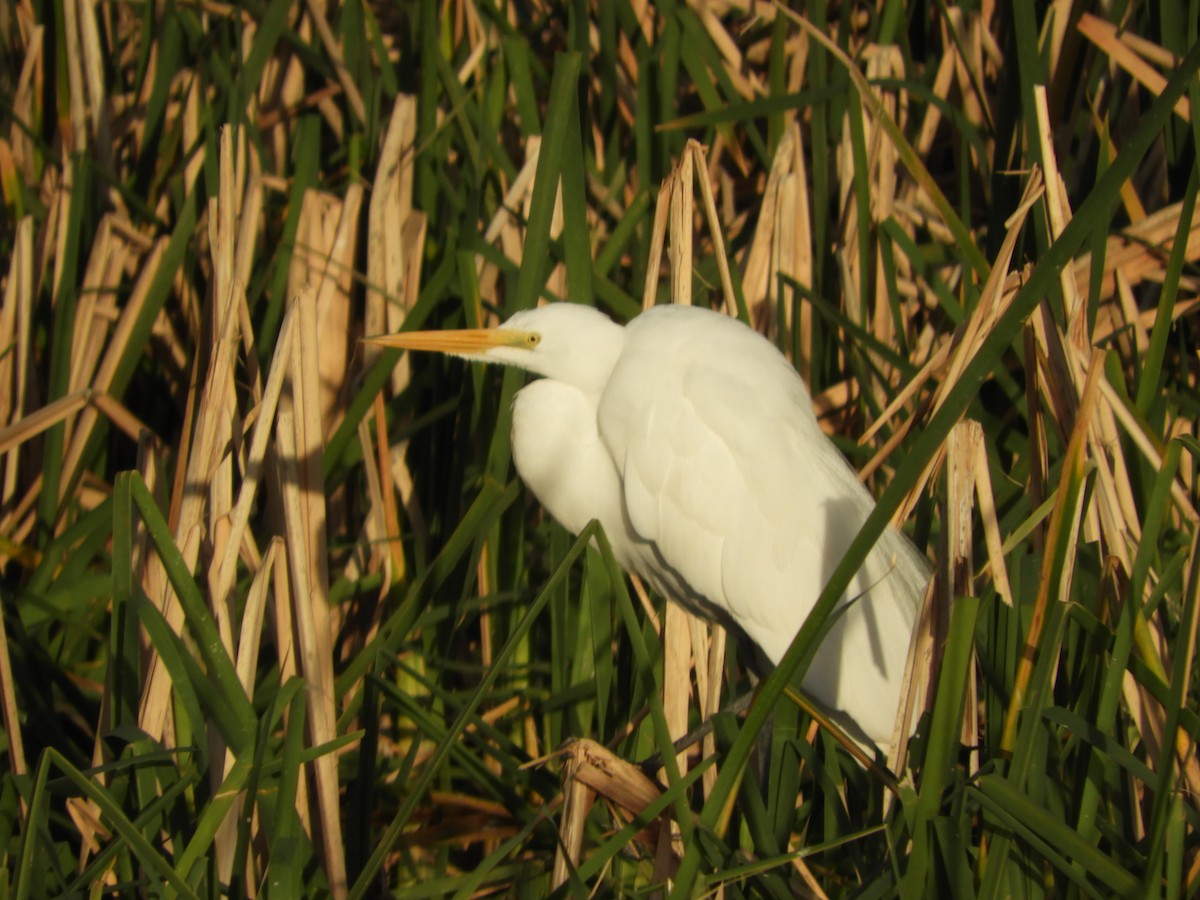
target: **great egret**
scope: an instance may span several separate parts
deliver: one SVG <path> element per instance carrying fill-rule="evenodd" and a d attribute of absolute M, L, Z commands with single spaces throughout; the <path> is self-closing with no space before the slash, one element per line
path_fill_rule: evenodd
<path fill-rule="evenodd" d="M 365 339 L 376 345 L 447 353 L 473 360 L 515 366 L 544 377 L 519 390 L 513 403 L 512 450 L 517 471 L 549 513 L 573 534 L 598 519 L 619 563 L 663 593 L 710 618 L 737 625 L 773 663 L 778 663 L 875 503 L 844 458 L 820 430 L 803 379 L 769 341 L 735 319 L 701 308 L 666 304 L 646 311 L 622 327 L 592 307 L 563 302 L 516 313 L 500 328 L 404 333 Z M 804 679 L 804 689 L 855 737 L 885 748 L 891 741 L 910 640 L 929 570 L 927 562 L 902 533 L 888 528 L 862 566 L 842 602 L 849 605 L 823 641 Z"/>

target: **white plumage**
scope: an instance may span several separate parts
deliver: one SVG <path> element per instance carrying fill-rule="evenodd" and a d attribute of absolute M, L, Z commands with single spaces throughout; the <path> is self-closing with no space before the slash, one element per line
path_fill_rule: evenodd
<path fill-rule="evenodd" d="M 560 303 L 514 314 L 501 328 L 485 331 L 409 333 L 373 339 L 374 343 L 454 353 L 472 359 L 517 366 L 544 377 L 519 391 L 513 407 L 512 446 L 517 471 L 550 514 L 573 534 L 598 518 L 621 566 L 642 576 L 660 592 L 712 618 L 737 624 L 774 663 L 784 654 L 874 503 L 842 456 L 820 430 L 803 380 L 770 342 L 736 320 L 708 310 L 675 305 L 652 308 L 622 328 L 592 307 Z M 877 543 L 841 603 L 856 597 L 824 640 L 804 680 L 804 688 L 857 738 L 886 747 L 891 739 L 910 639 L 929 572 L 926 561 L 903 535 L 890 527 Z"/>

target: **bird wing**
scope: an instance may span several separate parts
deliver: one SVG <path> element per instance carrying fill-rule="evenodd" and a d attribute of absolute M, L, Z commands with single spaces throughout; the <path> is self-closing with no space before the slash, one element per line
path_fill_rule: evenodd
<path fill-rule="evenodd" d="M 599 431 L 621 477 L 628 521 L 638 535 L 655 546 L 663 563 L 702 598 L 725 611 L 776 663 L 810 612 L 823 587 L 873 507 L 873 501 L 842 456 L 818 428 L 807 389 L 794 370 L 755 333 L 721 317 L 653 317 L 647 313 L 627 325 L 627 344 L 611 375 L 598 408 Z M 843 600 L 858 598 L 825 641 L 805 680 L 815 696 L 832 709 L 846 712 L 868 737 L 880 744 L 888 739 L 925 565 L 900 534 L 890 530 L 872 553 Z M 899 567 L 904 581 L 889 580 Z"/>
<path fill-rule="evenodd" d="M 769 637 L 785 631 L 790 640 L 840 557 L 829 562 L 823 524 L 849 489 L 852 500 L 860 490 L 851 472 L 819 431 L 804 384 L 760 336 L 720 316 L 652 318 L 649 312 L 630 324 L 626 348 L 612 373 L 598 409 L 599 431 L 621 474 L 629 520 L 638 534 L 656 545 L 664 560 L 701 596 L 726 611 L 771 654 Z"/>

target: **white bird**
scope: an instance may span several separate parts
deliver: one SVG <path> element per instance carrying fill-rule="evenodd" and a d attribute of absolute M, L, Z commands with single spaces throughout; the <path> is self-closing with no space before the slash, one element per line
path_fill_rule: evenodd
<path fill-rule="evenodd" d="M 594 519 L 599 520 L 620 566 L 641 576 L 658 591 L 709 618 L 739 627 L 774 664 L 780 660 L 875 503 L 842 455 L 820 430 L 807 388 L 796 371 L 769 341 L 734 318 L 692 306 L 662 305 L 646 311 L 622 327 L 592 307 L 564 302 L 516 313 L 499 328 L 405 333 L 364 339 L 376 345 L 443 352 L 478 361 L 515 366 L 542 377 L 517 392 L 513 405 L 512 450 L 517 472 L 548 512 L 575 535 Z M 910 640 L 929 573 L 928 562 L 900 532 L 889 527 L 876 544 L 840 602 L 846 607 L 821 644 L 803 682 L 804 689 L 852 736 L 885 749 L 891 743 Z"/>

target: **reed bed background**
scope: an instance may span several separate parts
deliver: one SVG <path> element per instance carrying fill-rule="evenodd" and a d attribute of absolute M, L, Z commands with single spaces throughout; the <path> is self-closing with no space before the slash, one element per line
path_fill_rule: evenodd
<path fill-rule="evenodd" d="M 793 11 L 762 2 L 288 2 L 16 0 L 0 5 L 0 503 L 2 748 L 0 862 L 5 896 L 589 896 L 667 891 L 676 896 L 1180 896 L 1200 890 L 1200 770 L 1196 758 L 1197 506 L 1199 3 L 832 3 Z M 881 501 L 826 597 L 892 517 L 937 564 L 910 690 L 918 737 L 881 760 L 859 762 L 786 689 L 819 622 L 812 622 L 748 709 L 732 705 L 753 683 L 735 645 L 619 575 L 600 535 L 568 536 L 526 494 L 509 466 L 508 407 L 521 375 L 364 349 L 358 337 L 406 328 L 487 324 L 546 298 L 598 304 L 622 321 L 652 302 L 689 302 L 723 308 L 770 334 L 809 382 L 823 422 Z M 712 731 L 684 749 L 670 742 L 707 719 Z"/>

